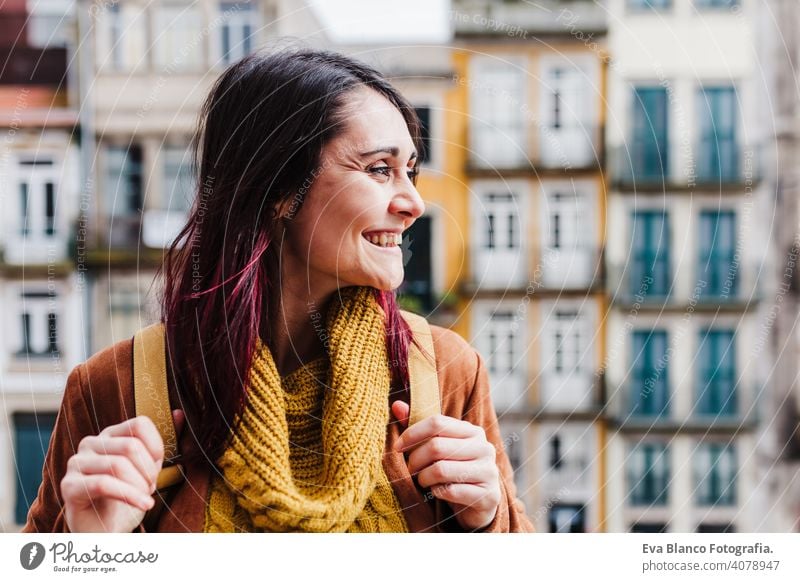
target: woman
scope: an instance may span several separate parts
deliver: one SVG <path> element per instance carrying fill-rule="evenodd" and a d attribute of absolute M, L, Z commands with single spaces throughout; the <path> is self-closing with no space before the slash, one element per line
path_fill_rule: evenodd
<path fill-rule="evenodd" d="M 420 127 L 411 105 L 376 71 L 339 53 L 306 50 L 252 55 L 233 65 L 218 79 L 204 105 L 193 148 L 200 181 L 192 213 L 164 265 L 163 319 L 170 365 L 169 391 L 187 478 L 161 515 L 154 531 L 534 531 L 515 492 L 510 464 L 502 448 L 483 359 L 457 333 L 431 326 L 443 412 L 408 427 L 408 352 L 411 333 L 396 305 L 394 291 L 404 280 L 400 237 L 425 210 L 416 186 Z M 99 352 L 71 372 L 46 460 L 42 484 L 23 531 L 146 531 L 141 520 L 152 505 L 156 479 L 164 461 L 163 442 L 151 420 L 132 416 L 131 339 Z"/>

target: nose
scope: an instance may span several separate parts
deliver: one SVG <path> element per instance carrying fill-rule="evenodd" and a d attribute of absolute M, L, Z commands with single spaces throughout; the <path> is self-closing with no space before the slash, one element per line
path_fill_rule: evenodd
<path fill-rule="evenodd" d="M 400 215 L 405 219 L 411 218 L 411 223 L 425 213 L 425 204 L 421 196 L 411 181 L 407 179 L 399 191 L 393 197 L 389 209 L 392 214 Z M 405 226 L 407 229 L 410 223 Z"/>

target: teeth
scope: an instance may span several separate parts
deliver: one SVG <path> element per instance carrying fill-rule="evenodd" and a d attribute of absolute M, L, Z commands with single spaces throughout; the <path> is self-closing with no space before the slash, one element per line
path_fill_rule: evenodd
<path fill-rule="evenodd" d="M 383 247 L 388 247 L 399 246 L 402 242 L 402 234 L 398 233 L 383 233 L 379 234 L 364 235 L 366 239 L 373 244 Z"/>

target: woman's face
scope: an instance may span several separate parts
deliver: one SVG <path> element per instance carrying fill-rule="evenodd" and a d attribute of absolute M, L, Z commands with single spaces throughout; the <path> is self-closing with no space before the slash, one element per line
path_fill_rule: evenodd
<path fill-rule="evenodd" d="M 313 292 L 332 292 L 341 287 L 354 286 L 369 286 L 382 290 L 393 290 L 401 285 L 404 275 L 403 258 L 399 242 L 404 232 L 425 210 L 424 203 L 412 182 L 417 154 L 403 116 L 387 99 L 371 89 L 360 89 L 351 93 L 345 108 L 345 127 L 342 133 L 323 147 L 320 164 L 306 180 L 292 203 L 283 209 L 285 232 L 280 245 L 285 274 L 303 278 Z M 296 212 L 300 198 L 303 203 Z"/>

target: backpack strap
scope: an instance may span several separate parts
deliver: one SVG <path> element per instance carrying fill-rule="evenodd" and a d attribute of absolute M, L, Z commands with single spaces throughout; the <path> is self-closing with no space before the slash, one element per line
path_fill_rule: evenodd
<path fill-rule="evenodd" d="M 147 512 L 143 521 L 148 531 L 154 530 L 159 516 L 166 503 L 163 491 L 181 482 L 185 478 L 182 465 L 178 464 L 165 465 L 175 461 L 179 454 L 177 437 L 169 401 L 166 368 L 166 356 L 163 323 L 156 323 L 139 330 L 134 336 L 133 360 L 135 412 L 136 416 L 145 415 L 153 421 L 161 436 L 164 446 L 164 465 L 158 475 L 155 496 L 156 504 Z"/>
<path fill-rule="evenodd" d="M 409 345 L 409 359 L 408 363 L 410 382 L 410 400 L 409 427 L 427 417 L 441 413 L 440 392 L 431 330 L 427 320 L 423 317 L 401 309 L 400 313 L 408 324 L 419 347 L 413 341 Z"/>

